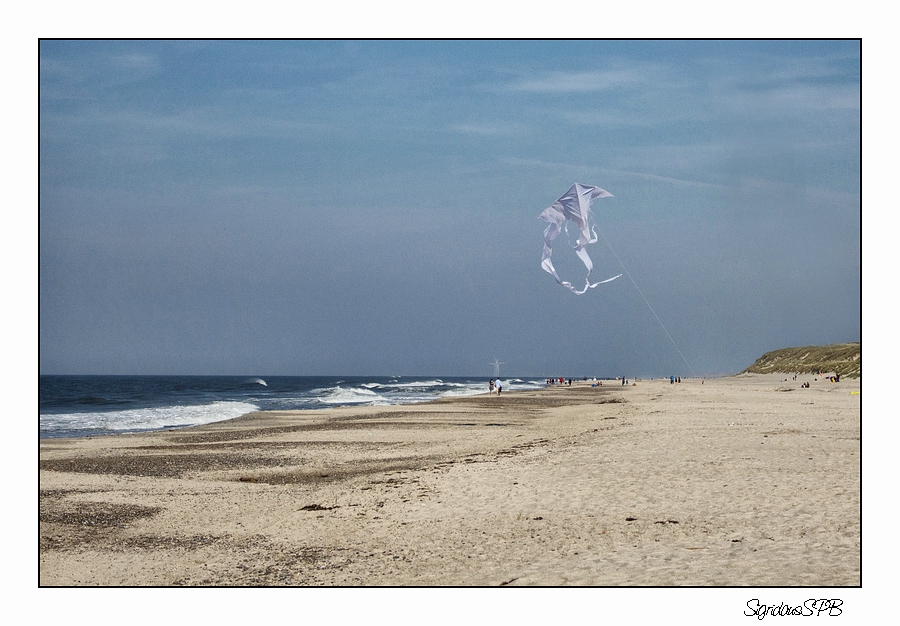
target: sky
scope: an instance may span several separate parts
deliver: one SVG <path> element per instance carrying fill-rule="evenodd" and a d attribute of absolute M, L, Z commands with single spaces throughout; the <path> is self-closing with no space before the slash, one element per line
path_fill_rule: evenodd
<path fill-rule="evenodd" d="M 149 374 L 491 376 L 497 358 L 504 376 L 683 376 L 727 374 L 745 369 L 767 350 L 861 340 L 861 62 L 859 41 L 459 40 L 399 41 L 43 40 L 39 46 L 39 363 L 41 374 Z M 593 203 L 599 241 L 586 247 L 594 262 L 593 280 L 624 274 L 579 296 L 560 286 L 540 265 L 545 225 L 537 216 L 575 182 L 602 187 L 614 195 Z M 563 236 L 555 242 L 553 260 L 562 278 L 583 285 L 584 269 Z"/>

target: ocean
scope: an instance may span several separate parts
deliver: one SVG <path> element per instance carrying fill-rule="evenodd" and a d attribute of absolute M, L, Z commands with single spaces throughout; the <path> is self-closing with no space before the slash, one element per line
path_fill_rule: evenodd
<path fill-rule="evenodd" d="M 162 430 L 209 423 L 231 419 L 258 410 L 307 410 L 341 406 L 397 405 L 424 402 L 444 397 L 473 395 L 488 392 L 488 378 L 430 377 L 312 377 L 268 376 L 264 378 L 240 376 L 39 376 L 39 438 L 82 437 Z M 544 380 L 503 379 L 504 391 L 543 388 Z"/>

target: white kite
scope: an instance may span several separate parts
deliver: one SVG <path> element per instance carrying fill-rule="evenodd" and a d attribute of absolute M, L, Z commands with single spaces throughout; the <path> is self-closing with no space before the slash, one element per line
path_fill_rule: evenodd
<path fill-rule="evenodd" d="M 579 296 L 589 289 L 618 278 L 621 274 L 593 284 L 588 281 L 593 265 L 584 245 L 597 242 L 597 235 L 590 221 L 591 214 L 590 205 L 597 198 L 614 197 L 611 193 L 598 187 L 582 185 L 576 182 L 569 190 L 552 205 L 543 211 L 539 217 L 550 223 L 544 232 L 544 242 L 541 266 L 544 270 L 553 275 L 557 282 Z M 580 234 L 574 247 L 576 253 L 587 269 L 584 288 L 580 291 L 575 289 L 571 283 L 560 279 L 551 261 L 552 250 L 551 243 L 563 229 L 568 234 L 566 220 L 571 220 L 579 227 Z"/>

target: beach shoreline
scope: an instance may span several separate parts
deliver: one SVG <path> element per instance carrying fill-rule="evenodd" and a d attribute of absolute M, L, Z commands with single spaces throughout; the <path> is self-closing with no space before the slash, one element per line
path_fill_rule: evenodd
<path fill-rule="evenodd" d="M 705 379 L 647 380 L 596 387 L 585 381 L 533 391 L 458 397 L 419 404 L 253 413 L 228 421 L 181 429 L 106 437 L 40 440 L 40 585 L 229 586 L 518 586 L 860 586 L 860 381 L 774 374 Z"/>

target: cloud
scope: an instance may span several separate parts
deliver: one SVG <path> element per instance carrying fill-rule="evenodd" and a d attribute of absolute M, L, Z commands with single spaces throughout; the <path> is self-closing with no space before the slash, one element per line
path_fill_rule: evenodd
<path fill-rule="evenodd" d="M 808 201 L 818 206 L 830 208 L 842 208 L 858 206 L 861 199 L 858 193 L 837 190 L 810 186 L 801 186 L 793 183 L 747 176 L 741 178 L 739 182 L 742 189 L 755 192 L 764 192 L 773 196 L 790 197 L 798 193 L 802 193 Z"/>
<path fill-rule="evenodd" d="M 332 131 L 330 124 L 292 120 L 257 114 L 244 115 L 216 107 L 196 107 L 168 114 L 131 109 L 109 112 L 99 109 L 86 109 L 78 113 L 63 115 L 49 113 L 44 116 L 41 131 L 43 137 L 72 135 L 73 131 L 79 138 L 90 128 L 103 128 L 105 133 L 113 133 L 119 138 L 130 138 L 131 143 L 141 137 L 154 142 L 177 138 L 193 137 L 226 138 L 263 138 L 280 139 L 305 136 L 308 132 L 325 133 Z"/>
<path fill-rule="evenodd" d="M 136 74 L 146 74 L 155 73 L 160 70 L 160 64 L 154 56 L 143 54 L 121 54 L 109 56 L 109 64 L 119 68 L 124 71 Z"/>
<path fill-rule="evenodd" d="M 588 109 L 580 111 L 568 111 L 563 113 L 563 117 L 574 124 L 582 124 L 586 126 L 601 126 L 605 128 L 650 127 L 660 122 L 652 118 L 645 113 L 634 111 L 625 112 L 619 109 L 598 109 L 592 110 Z"/>
<path fill-rule="evenodd" d="M 472 135 L 490 136 L 509 135 L 518 133 L 521 129 L 506 125 L 491 123 L 465 123 L 449 125 L 449 130 L 457 132 Z"/>
<path fill-rule="evenodd" d="M 501 163 L 513 166 L 519 168 L 533 169 L 534 168 L 553 173 L 568 172 L 568 174 L 576 177 L 583 176 L 591 176 L 596 174 L 599 170 L 597 167 L 578 163 L 568 163 L 530 158 L 510 157 L 504 157 L 499 159 Z"/>
<path fill-rule="evenodd" d="M 601 171 L 623 175 L 633 176 L 655 181 L 668 183 L 680 186 L 684 186 L 714 189 L 723 189 L 728 188 L 724 185 L 697 180 L 684 179 L 669 176 L 665 176 L 644 172 L 631 171 L 602 168 Z"/>
<path fill-rule="evenodd" d="M 860 93 L 859 84 L 822 85 L 812 85 L 800 83 L 781 83 L 761 86 L 757 85 L 752 86 L 728 84 L 714 90 L 709 101 L 718 111 L 718 115 L 724 118 L 731 116 L 761 120 L 767 123 L 774 121 L 788 122 L 792 127 L 796 119 L 803 118 L 805 123 L 809 123 L 809 116 L 821 116 L 831 114 L 842 114 L 860 111 Z"/>
<path fill-rule="evenodd" d="M 511 90 L 541 93 L 579 93 L 610 90 L 627 86 L 633 86 L 643 83 L 647 80 L 646 68 L 638 69 L 612 69 L 575 72 L 557 71 L 530 78 L 525 78 L 506 86 Z"/>
<path fill-rule="evenodd" d="M 98 54 L 86 60 L 79 50 L 70 56 L 60 55 L 42 54 L 40 58 L 40 74 L 41 100 L 76 99 L 102 100 L 110 90 L 118 90 L 125 86 L 135 84 L 162 73 L 163 68 L 156 56 L 136 53 L 116 54 Z"/>

